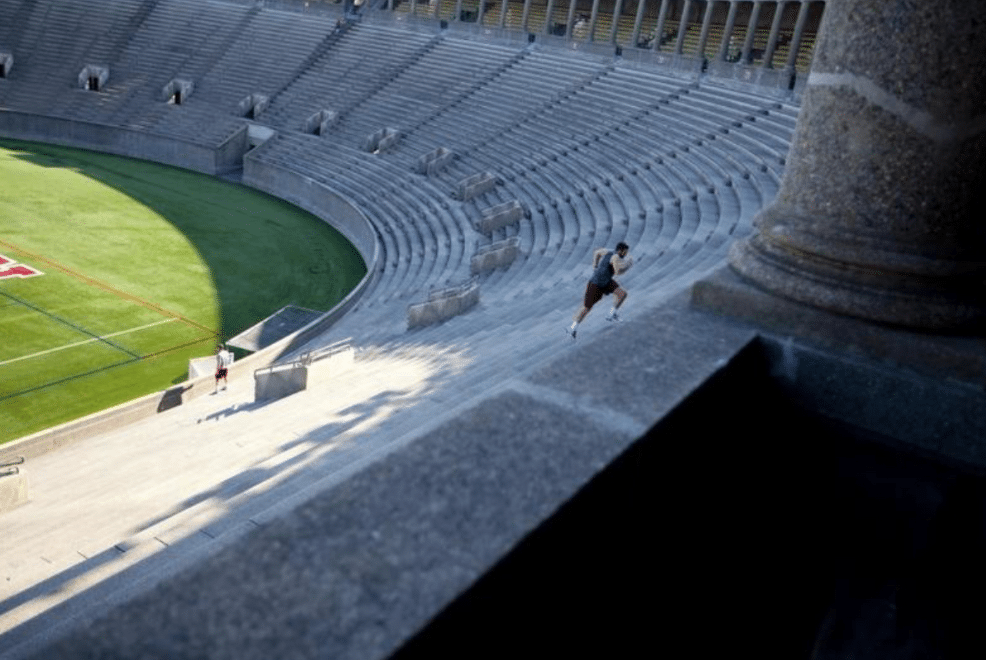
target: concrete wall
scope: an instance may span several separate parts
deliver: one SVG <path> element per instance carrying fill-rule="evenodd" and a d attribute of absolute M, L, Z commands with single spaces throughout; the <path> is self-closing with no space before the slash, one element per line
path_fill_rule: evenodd
<path fill-rule="evenodd" d="M 241 157 L 246 149 L 246 130 L 233 136 L 217 150 L 212 147 L 190 143 L 169 137 L 105 125 L 60 118 L 40 116 L 16 111 L 0 110 L 0 137 L 29 140 L 100 151 L 123 156 L 153 161 L 209 174 L 217 174 L 238 166 Z"/>

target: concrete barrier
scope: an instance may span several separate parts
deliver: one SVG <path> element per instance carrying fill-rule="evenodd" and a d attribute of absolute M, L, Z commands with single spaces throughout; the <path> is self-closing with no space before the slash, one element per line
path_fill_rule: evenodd
<path fill-rule="evenodd" d="M 435 176 L 442 171 L 444 171 L 456 157 L 455 153 L 449 149 L 444 147 L 440 147 L 419 157 L 414 168 L 417 173 L 429 176 Z"/>
<path fill-rule="evenodd" d="M 525 215 L 524 207 L 517 201 L 513 200 L 486 209 L 482 211 L 482 217 L 477 229 L 482 233 L 489 235 L 494 231 L 517 222 Z"/>
<path fill-rule="evenodd" d="M 103 89 L 108 81 L 109 73 L 109 67 L 89 64 L 84 66 L 78 75 L 77 81 L 80 88 L 95 91 Z"/>
<path fill-rule="evenodd" d="M 436 324 L 465 313 L 479 302 L 479 282 L 472 281 L 463 285 L 435 291 L 431 293 L 426 301 L 409 305 L 407 309 L 407 320 L 408 330 Z"/>
<path fill-rule="evenodd" d="M 238 105 L 239 115 L 247 118 L 256 118 L 268 107 L 270 100 L 267 95 L 258 93 L 252 93 L 242 99 Z"/>
<path fill-rule="evenodd" d="M 235 132 L 219 146 L 198 144 L 168 136 L 101 124 L 0 109 L 0 136 L 10 138 L 36 141 L 81 148 L 152 161 L 213 175 L 240 167 L 248 146 L 246 126 Z"/>
<path fill-rule="evenodd" d="M 172 101 L 176 104 L 180 104 L 186 100 L 192 93 L 194 89 L 194 84 L 192 80 L 175 78 L 168 82 L 162 89 L 162 100 L 167 101 Z"/>
<path fill-rule="evenodd" d="M 482 273 L 509 266 L 514 262 L 519 254 L 520 240 L 516 237 L 512 237 L 505 240 L 492 243 L 479 249 L 471 259 L 471 271 L 474 276 Z"/>
<path fill-rule="evenodd" d="M 462 201 L 466 201 L 476 196 L 486 192 L 498 185 L 499 180 L 496 176 L 489 172 L 483 172 L 466 178 L 460 181 L 457 186 L 457 198 Z"/>
<path fill-rule="evenodd" d="M 276 400 L 306 389 L 308 381 L 308 366 L 300 363 L 291 363 L 291 364 L 271 366 L 254 372 L 255 386 L 254 400 L 259 401 Z"/>
<path fill-rule="evenodd" d="M 374 132 L 365 139 L 363 145 L 364 150 L 371 153 L 378 151 L 383 151 L 397 143 L 400 137 L 400 132 L 393 128 L 385 127 Z"/>
<path fill-rule="evenodd" d="M 0 467 L 0 514 L 14 509 L 29 501 L 29 492 L 27 475 L 25 470 L 17 466 L 24 462 L 24 458 L 18 458 L 0 463 L 4 467 Z"/>
<path fill-rule="evenodd" d="M 323 135 L 329 131 L 339 120 L 338 112 L 334 110 L 323 109 L 314 113 L 307 118 L 304 127 L 304 132 L 311 134 Z"/>

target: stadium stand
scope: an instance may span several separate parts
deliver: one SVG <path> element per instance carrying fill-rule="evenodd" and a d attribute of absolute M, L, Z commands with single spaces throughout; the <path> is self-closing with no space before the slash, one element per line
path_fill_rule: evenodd
<path fill-rule="evenodd" d="M 184 451 L 197 456 L 185 471 L 148 486 L 130 512 L 89 533 L 81 522 L 39 532 L 34 518 L 61 505 L 41 495 L 3 518 L 18 549 L 3 558 L 13 580 L 0 601 L 0 639 L 15 657 L 69 657 L 68 646 L 47 648 L 58 636 L 98 620 L 101 646 L 136 649 L 108 634 L 173 601 L 178 569 L 192 570 L 215 553 L 250 577 L 250 559 L 235 556 L 236 547 L 254 548 L 250 529 L 293 538 L 291 512 L 305 502 L 356 493 L 387 508 L 387 479 L 411 483 L 460 483 L 462 473 L 444 482 L 445 466 L 468 464 L 527 476 L 542 454 L 528 446 L 509 455 L 493 442 L 516 448 L 495 430 L 504 418 L 537 429 L 546 451 L 542 476 L 521 484 L 496 472 L 498 498 L 530 497 L 532 508 L 469 524 L 484 548 L 464 551 L 463 569 L 429 594 L 419 610 L 407 603 L 402 576 L 377 576 L 394 605 L 363 606 L 367 576 L 356 567 L 391 520 L 375 509 L 355 526 L 336 499 L 339 545 L 310 561 L 324 575 L 346 574 L 357 626 L 387 610 L 379 643 L 342 633 L 328 655 L 375 658 L 394 652 L 664 414 L 750 344 L 755 332 L 731 329 L 706 342 L 703 321 L 683 314 L 682 329 L 662 309 L 721 267 L 732 243 L 753 233 L 753 219 L 780 191 L 823 2 L 770 3 L 753 34 L 751 62 L 716 62 L 738 4 L 747 12 L 730 36 L 742 45 L 752 3 L 716 2 L 704 54 L 699 52 L 703 16 L 693 17 L 680 39 L 674 2 L 647 3 L 639 21 L 630 6 L 616 22 L 605 3 L 597 24 L 541 39 L 571 11 L 557 3 L 548 21 L 542 3 L 491 2 L 477 26 L 456 19 L 455 8 L 477 14 L 475 3 L 387 3 L 353 9 L 352 3 L 0 0 L 0 53 L 12 53 L 14 65 L 0 83 L 0 134 L 104 149 L 229 176 L 298 204 L 339 227 L 361 251 L 370 271 L 356 296 L 317 333 L 271 355 L 272 370 L 349 338 L 357 354 L 351 365 L 308 375 L 307 387 L 272 404 L 256 405 L 250 383 L 233 383 L 222 408 L 203 398 L 101 437 L 96 451 L 121 451 L 147 481 L 147 463 Z M 584 391 L 543 384 L 573 363 L 613 361 L 612 348 L 628 331 L 599 325 L 579 332 L 585 351 L 576 354 L 563 330 L 580 301 L 593 249 L 629 242 L 637 264 L 627 275 L 627 318 L 649 318 L 670 348 L 646 374 L 661 374 L 661 388 L 598 384 L 622 392 L 646 412 L 595 403 Z M 623 439 L 579 458 L 572 473 L 548 456 L 583 437 L 566 426 L 539 421 L 540 408 L 573 414 L 592 433 Z M 441 323 L 408 324 L 409 308 L 450 291 L 469 291 L 468 309 Z M 105 66 L 109 75 L 96 93 L 79 89 L 74 79 L 86 64 Z M 762 85 L 739 83 L 749 66 L 781 70 L 788 77 Z M 512 252 L 500 267 L 473 271 L 473 257 L 508 246 Z M 298 651 L 285 631 L 257 653 L 286 658 Z M 162 89 L 172 80 L 190 80 L 195 91 L 177 103 L 162 99 Z M 488 232 L 477 229 L 490 208 L 522 209 Z M 436 477 L 400 462 L 453 446 L 475 452 L 420 458 Z M 489 173 L 489 188 L 461 200 L 460 182 Z M 397 140 L 376 152 L 364 149 L 366 138 L 386 127 Z M 488 429 L 440 447 L 434 439 L 450 429 Z M 168 450 L 110 450 L 146 436 Z M 27 469 L 57 469 L 58 452 L 28 461 Z M 85 142 L 94 129 L 118 132 L 130 146 L 108 139 Z M 662 19 L 665 38 L 643 49 L 633 42 L 653 33 Z M 256 94 L 267 106 L 244 118 L 240 103 Z M 185 154 L 185 144 L 223 154 L 211 161 Z M 447 152 L 441 168 L 421 169 L 423 156 Z M 214 440 L 233 437 L 247 449 L 234 455 Z M 110 607 L 133 598 L 140 604 L 124 615 Z M 606 413 L 599 429 L 586 421 L 594 412 Z M 472 504 L 482 517 L 489 491 Z M 678 60 L 698 56 L 698 66 L 678 67 Z M 84 441 L 60 452 L 77 458 Z M 680 43 L 675 63 L 660 58 Z M 512 407 L 518 397 L 539 405 Z M 161 580 L 163 591 L 143 595 Z"/>

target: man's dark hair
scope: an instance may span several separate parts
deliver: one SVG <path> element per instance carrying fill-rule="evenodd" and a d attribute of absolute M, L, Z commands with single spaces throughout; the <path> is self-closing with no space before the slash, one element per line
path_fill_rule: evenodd
<path fill-rule="evenodd" d="M 629 250 L 629 245 L 624 242 L 619 242 L 616 247 L 616 251 L 625 250 Z"/>

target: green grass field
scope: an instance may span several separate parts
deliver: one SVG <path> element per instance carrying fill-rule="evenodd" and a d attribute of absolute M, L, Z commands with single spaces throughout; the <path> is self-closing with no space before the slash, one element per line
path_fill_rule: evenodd
<path fill-rule="evenodd" d="M 356 250 L 336 231 L 316 217 L 270 196 L 207 176 L 142 161 L 47 145 L 0 140 L 0 254 L 7 259 L 0 269 L 0 443 L 169 387 L 186 379 L 188 359 L 212 354 L 217 339 L 227 339 L 289 303 L 326 311 L 347 294 L 365 274 L 365 265 Z M 3 272 L 20 264 L 44 274 L 28 277 L 3 277 Z"/>

